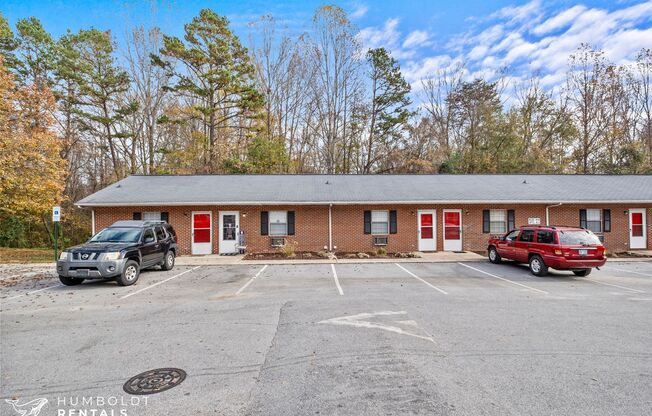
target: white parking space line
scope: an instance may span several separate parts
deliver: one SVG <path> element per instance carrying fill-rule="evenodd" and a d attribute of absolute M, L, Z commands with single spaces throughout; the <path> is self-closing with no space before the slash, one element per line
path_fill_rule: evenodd
<path fill-rule="evenodd" d="M 4 299 L 4 301 L 6 301 L 19 298 L 23 296 L 29 295 L 51 289 L 60 287 L 64 287 L 64 285 L 62 284 L 57 284 L 59 285 L 55 285 L 40 289 L 28 292 L 18 295 L 14 296 Z"/>
<path fill-rule="evenodd" d="M 416 279 L 422 282 L 441 293 L 445 295 L 449 294 L 445 291 L 433 285 L 421 278 L 416 275 L 404 267 L 397 263 L 395 263 L 395 265 Z"/>
<path fill-rule="evenodd" d="M 257 272 L 251 279 L 235 293 L 235 295 L 239 295 L 240 294 L 265 270 L 268 266 L 269 265 L 264 265 L 262 269 Z"/>
<path fill-rule="evenodd" d="M 624 286 L 608 283 L 593 279 L 582 279 L 582 281 L 585 281 L 603 285 L 610 286 L 627 290 L 639 293 L 646 293 L 645 291 L 637 289 L 635 289 Z"/>
<path fill-rule="evenodd" d="M 644 273 L 630 270 L 617 268 L 611 266 L 607 266 L 606 268 L 607 272 L 609 270 L 614 270 L 622 272 L 631 273 L 640 275 L 648 277 L 652 277 L 652 274 L 648 273 Z"/>
<path fill-rule="evenodd" d="M 122 300 L 150 289 L 164 283 L 173 279 L 181 276 L 197 269 L 201 267 L 202 266 L 197 266 L 193 268 L 168 278 L 141 289 L 126 295 L 120 297 L 120 300 Z"/>
<path fill-rule="evenodd" d="M 340 295 L 343 295 L 343 291 L 340 285 L 337 274 L 334 264 L 331 264 L 332 271 L 334 280 L 337 288 Z"/>
<path fill-rule="evenodd" d="M 524 284 L 507 279 L 493 274 L 476 268 L 460 262 L 456 263 L 468 268 L 484 274 L 501 280 L 512 284 L 520 286 L 529 290 L 544 294 L 549 294 L 549 292 L 532 287 Z"/>

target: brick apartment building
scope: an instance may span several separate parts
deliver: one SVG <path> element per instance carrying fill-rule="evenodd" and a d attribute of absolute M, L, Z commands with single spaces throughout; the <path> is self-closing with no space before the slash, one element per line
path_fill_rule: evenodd
<path fill-rule="evenodd" d="M 297 251 L 372 252 L 383 246 L 389 252 L 432 251 L 483 251 L 490 236 L 500 234 L 520 225 L 540 224 L 581 226 L 592 230 L 602 238 L 608 250 L 612 252 L 652 248 L 652 175 L 516 175 L 198 175 L 176 176 L 130 176 L 77 202 L 81 206 L 92 210 L 93 232 L 123 219 L 166 220 L 175 228 L 182 254 L 232 253 L 237 251 L 238 233 L 243 230 L 248 252 L 273 252 L 282 244 L 294 244 Z"/>

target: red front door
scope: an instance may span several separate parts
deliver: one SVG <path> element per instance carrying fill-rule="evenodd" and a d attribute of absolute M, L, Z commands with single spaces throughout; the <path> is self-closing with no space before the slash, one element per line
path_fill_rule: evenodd
<path fill-rule="evenodd" d="M 462 251 L 462 225 L 461 210 L 450 210 L 443 210 L 443 214 L 444 222 L 443 220 L 444 234 L 444 251 Z"/>
<path fill-rule="evenodd" d="M 191 251 L 193 255 L 204 254 L 212 254 L 212 230 L 211 226 L 212 222 L 212 217 L 211 212 L 193 212 L 192 217 L 192 244 Z"/>

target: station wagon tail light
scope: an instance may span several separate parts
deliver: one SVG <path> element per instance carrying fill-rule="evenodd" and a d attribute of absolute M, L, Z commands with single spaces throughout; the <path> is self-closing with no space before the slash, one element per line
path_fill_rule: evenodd
<path fill-rule="evenodd" d="M 555 249 L 554 252 L 555 255 L 563 255 L 563 253 L 561 249 Z"/>

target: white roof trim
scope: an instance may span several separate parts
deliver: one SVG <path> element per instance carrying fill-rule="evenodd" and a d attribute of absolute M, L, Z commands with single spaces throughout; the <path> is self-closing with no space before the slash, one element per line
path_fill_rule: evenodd
<path fill-rule="evenodd" d="M 91 203 L 77 204 L 78 207 L 109 207 L 132 206 L 230 206 L 251 205 L 255 206 L 270 205 L 354 205 L 410 205 L 429 204 L 433 205 L 452 204 L 470 205 L 485 204 L 554 204 L 558 203 L 569 204 L 652 204 L 652 200 L 586 200 L 576 201 L 542 200 L 514 200 L 510 201 L 504 200 L 421 200 L 417 201 L 357 201 L 353 202 L 341 201 L 333 201 L 329 202 L 321 201 L 317 202 L 307 201 L 241 201 L 225 202 L 221 201 L 173 202 L 145 202 L 123 203 Z"/>

